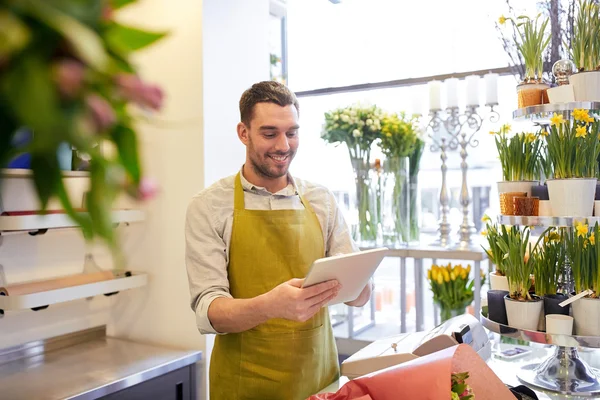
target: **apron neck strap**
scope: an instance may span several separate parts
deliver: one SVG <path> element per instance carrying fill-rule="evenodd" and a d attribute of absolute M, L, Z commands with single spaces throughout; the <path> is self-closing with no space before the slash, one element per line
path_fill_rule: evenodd
<path fill-rule="evenodd" d="M 238 172 L 235 178 L 234 189 L 234 210 L 245 210 L 244 193 L 241 181 L 241 172 Z M 309 202 L 298 192 L 298 195 L 302 203 L 306 210 L 311 211 L 309 212 L 314 213 L 313 209 Z"/>

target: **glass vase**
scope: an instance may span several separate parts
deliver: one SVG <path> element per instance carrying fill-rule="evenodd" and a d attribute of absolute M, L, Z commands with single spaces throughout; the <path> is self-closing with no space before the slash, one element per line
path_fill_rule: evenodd
<path fill-rule="evenodd" d="M 375 186 L 373 182 L 374 176 L 374 172 L 369 163 L 369 154 L 367 153 L 356 158 L 351 155 L 351 161 L 354 173 L 356 189 L 354 205 L 357 216 L 356 222 L 352 227 L 354 240 L 362 246 L 374 245 L 377 240 L 378 213 Z"/>
<path fill-rule="evenodd" d="M 410 239 L 409 206 L 408 157 L 391 157 L 384 160 L 382 171 L 383 178 L 381 194 L 382 198 L 381 226 L 384 245 L 407 245 Z"/>
<path fill-rule="evenodd" d="M 413 174 L 411 173 L 409 177 L 409 241 L 412 243 L 418 243 L 420 238 L 420 195 L 418 181 L 418 174 Z"/>
<path fill-rule="evenodd" d="M 466 307 L 456 307 L 454 308 L 443 303 L 438 303 L 438 305 L 440 309 L 440 318 L 441 322 L 445 322 L 451 318 L 456 316 L 465 314 L 466 310 Z"/>

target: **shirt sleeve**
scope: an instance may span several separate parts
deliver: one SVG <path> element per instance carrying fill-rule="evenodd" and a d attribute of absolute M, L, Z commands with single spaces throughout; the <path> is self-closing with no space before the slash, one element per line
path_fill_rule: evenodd
<path fill-rule="evenodd" d="M 210 206 L 207 199 L 200 196 L 193 199 L 187 209 L 185 229 L 186 247 L 186 253 L 185 257 L 191 298 L 191 308 L 195 311 L 198 330 L 203 334 L 218 333 L 213 327 L 208 317 L 208 309 L 213 300 L 219 297 L 233 298 L 229 292 L 229 285 L 227 273 L 227 249 L 222 233 L 218 232 L 217 225 L 211 216 L 216 214 L 210 212 Z"/>
<path fill-rule="evenodd" d="M 326 200 L 328 211 L 328 226 L 329 224 L 326 252 L 326 256 L 332 256 L 342 254 L 346 254 L 361 251 L 352 238 L 348 226 L 332 192 L 328 190 Z"/>

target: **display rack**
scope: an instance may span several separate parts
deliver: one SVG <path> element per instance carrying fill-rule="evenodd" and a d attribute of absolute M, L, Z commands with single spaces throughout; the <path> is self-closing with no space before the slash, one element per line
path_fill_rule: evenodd
<path fill-rule="evenodd" d="M 537 216 L 523 216 L 499 215 L 497 220 L 499 224 L 506 225 L 513 225 L 530 226 L 547 228 L 552 227 L 562 227 L 573 228 L 578 223 L 588 224 L 591 226 L 598 222 L 600 224 L 600 217 L 559 217 Z"/>
<path fill-rule="evenodd" d="M 71 219 L 66 213 L 55 213 L 43 215 L 39 214 L 23 215 L 6 215 L 0 216 L 0 233 L 7 232 L 23 232 L 38 231 L 48 229 L 69 228 L 78 226 L 76 222 Z M 144 212 L 140 210 L 116 210 L 112 212 L 112 220 L 115 224 L 124 223 L 140 222 L 144 220 Z"/>
<path fill-rule="evenodd" d="M 521 121 L 525 121 L 530 120 L 534 122 L 542 122 L 546 121 L 549 122 L 551 117 L 555 114 L 561 115 L 566 119 L 570 118 L 572 113 L 576 109 L 582 109 L 594 111 L 600 111 L 600 102 L 569 102 L 571 103 L 549 104 L 539 105 L 522 108 L 514 111 L 512 115 L 514 120 Z"/>

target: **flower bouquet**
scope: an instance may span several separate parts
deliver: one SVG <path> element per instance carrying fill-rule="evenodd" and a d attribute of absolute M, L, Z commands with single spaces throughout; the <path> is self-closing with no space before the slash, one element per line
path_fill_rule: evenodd
<path fill-rule="evenodd" d="M 397 114 L 384 114 L 381 126 L 381 137 L 379 145 L 386 158 L 383 165 L 384 177 L 382 181 L 383 209 L 380 220 L 383 230 L 384 242 L 397 243 L 408 243 L 409 239 L 410 218 L 409 207 L 409 157 L 414 151 L 417 140 L 414 124 L 414 118 L 409 118 L 403 113 Z"/>
<path fill-rule="evenodd" d="M 106 240 L 113 251 L 118 249 L 110 214 L 113 201 L 119 193 L 124 191 L 137 198 L 145 198 L 153 186 L 143 178 L 138 155 L 137 136 L 134 126 L 139 114 L 131 105 L 150 111 L 159 110 L 162 104 L 163 94 L 160 88 L 146 83 L 139 78 L 137 68 L 129 61 L 133 54 L 164 37 L 165 33 L 142 30 L 116 21 L 113 16 L 114 10 L 137 1 L 85 1 L 70 0 L 58 1 L 29 0 L 10 2 L 0 9 L 0 35 L 4 40 L 0 46 L 0 166 L 5 167 L 8 161 L 23 153 L 28 153 L 36 190 L 43 210 L 51 199 L 58 197 L 68 215 L 81 226 L 86 240 L 98 236 Z M 89 162 L 90 185 L 84 207 L 89 213 L 78 213 L 67 194 L 61 173 L 62 151 L 66 145 L 67 150 L 73 148 Z M 31 132 L 31 138 L 25 145 L 16 147 L 13 140 L 15 134 L 24 130 Z M 115 149 L 112 153 L 103 152 L 107 148 Z"/>
<path fill-rule="evenodd" d="M 370 242 L 377 240 L 378 214 L 375 198 L 375 194 L 372 188 L 370 174 L 371 170 L 370 161 L 371 147 L 374 141 L 380 137 L 381 133 L 383 112 L 377 106 L 368 106 L 354 105 L 348 107 L 335 109 L 325 114 L 325 122 L 321 136 L 324 141 L 338 145 L 342 143 L 346 144 L 355 176 L 356 190 L 356 205 L 358 212 L 358 225 L 354 233 L 354 239 Z"/>
<path fill-rule="evenodd" d="M 410 228 L 410 241 L 418 241 L 420 236 L 420 227 L 419 223 L 420 211 L 418 177 L 420 166 L 420 161 L 424 151 L 425 145 L 425 141 L 419 137 L 417 138 L 413 152 L 409 156 L 409 196 L 410 200 L 409 211 L 410 216 L 409 220 Z"/>
<path fill-rule="evenodd" d="M 469 276 L 471 269 L 470 264 L 464 269 L 461 264 L 453 266 L 449 263 L 447 266 L 440 266 L 434 265 L 427 272 L 427 278 L 430 283 L 430 287 L 433 293 L 433 299 L 440 307 L 441 320 L 445 321 L 454 316 L 463 314 L 466 307 L 474 300 L 474 294 L 473 290 L 474 282 Z M 485 275 L 480 271 L 481 284 L 485 283 Z"/>

